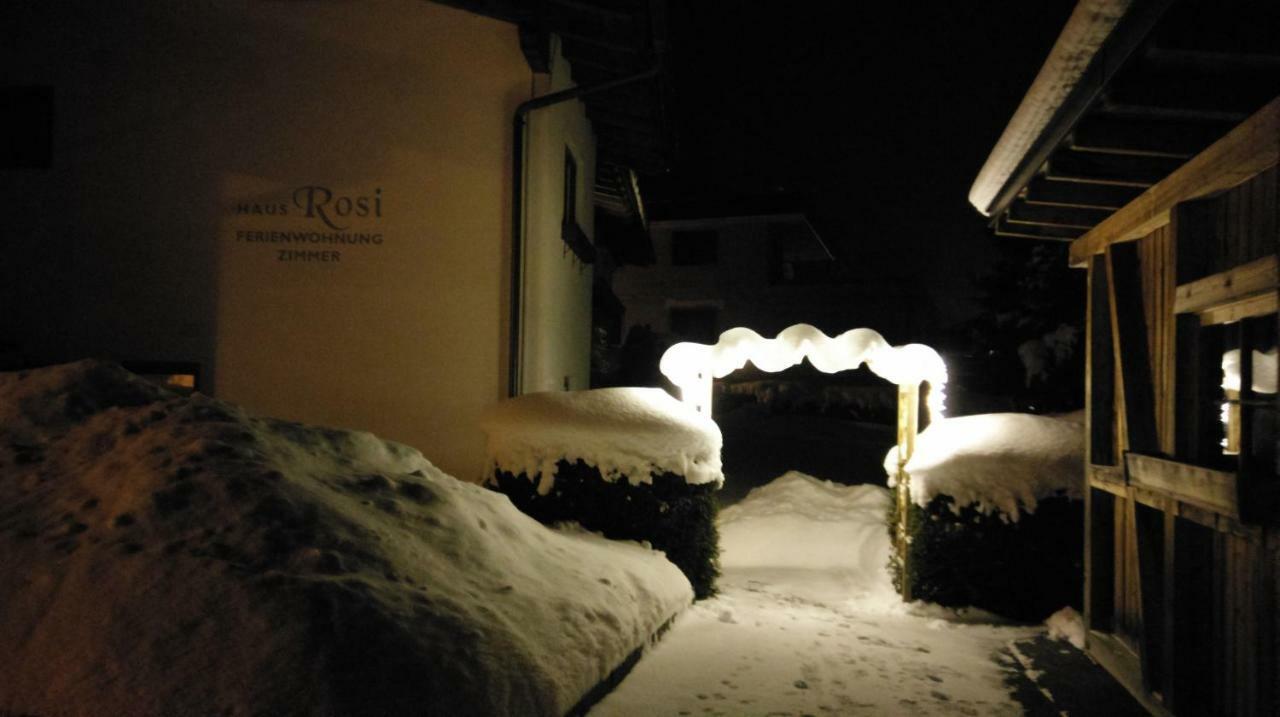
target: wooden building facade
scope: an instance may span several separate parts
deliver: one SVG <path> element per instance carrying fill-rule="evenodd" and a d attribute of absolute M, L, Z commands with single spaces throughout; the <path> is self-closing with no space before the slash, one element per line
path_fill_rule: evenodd
<path fill-rule="evenodd" d="M 1129 3 L 1081 2 L 969 196 L 999 234 L 1070 241 L 1070 262 L 1088 272 L 1086 405 L 1087 435 L 1084 603 L 1088 652 L 1158 715 L 1280 715 L 1280 488 L 1277 375 L 1280 197 L 1280 45 L 1275 6 L 1175 2 Z"/>

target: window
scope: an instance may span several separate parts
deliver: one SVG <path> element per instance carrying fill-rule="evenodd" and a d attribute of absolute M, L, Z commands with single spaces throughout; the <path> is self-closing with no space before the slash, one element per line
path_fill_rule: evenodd
<path fill-rule="evenodd" d="M 577 183 L 577 162 L 567 146 L 565 150 L 564 173 L 563 208 L 563 224 L 567 226 L 576 223 Z"/>
<path fill-rule="evenodd" d="M 578 194 L 578 170 L 577 163 L 571 151 L 566 146 L 564 162 L 563 212 L 561 237 L 566 246 L 567 252 L 571 250 L 575 258 L 583 264 L 593 264 L 596 255 L 595 247 L 576 221 L 576 209 Z"/>
<path fill-rule="evenodd" d="M 718 232 L 714 230 L 681 230 L 671 232 L 671 264 L 677 266 L 684 266 L 714 264 L 717 260 L 718 246 Z"/>
<path fill-rule="evenodd" d="M 1222 404 L 1221 421 L 1223 425 L 1222 451 L 1224 455 L 1241 456 L 1242 462 L 1260 466 L 1273 466 L 1275 459 L 1277 358 L 1276 315 L 1264 315 L 1245 319 L 1227 327 L 1225 331 L 1226 346 L 1222 356 Z"/>
<path fill-rule="evenodd" d="M 770 258 L 769 271 L 770 283 L 776 285 L 799 285 L 828 283 L 834 280 L 834 261 L 806 225 L 790 222 L 786 223 L 771 223 L 768 228 Z"/>
<path fill-rule="evenodd" d="M 717 342 L 719 334 L 718 308 L 714 306 L 694 306 L 690 307 L 674 307 L 670 309 L 669 314 L 670 333 L 680 340 L 708 344 L 713 344 Z"/>
<path fill-rule="evenodd" d="M 182 395 L 189 395 L 201 389 L 200 374 L 200 365 L 195 362 L 149 361 L 125 361 L 121 363 L 125 369 L 149 381 Z"/>
<path fill-rule="evenodd" d="M 1175 308 L 1178 318 L 1177 394 L 1177 454 L 1180 460 L 1240 475 L 1241 511 L 1260 508 L 1265 514 L 1266 506 L 1248 498 L 1256 492 L 1273 490 L 1276 473 L 1277 407 L 1277 372 L 1278 338 L 1275 285 L 1276 259 L 1273 255 L 1177 286 Z"/>

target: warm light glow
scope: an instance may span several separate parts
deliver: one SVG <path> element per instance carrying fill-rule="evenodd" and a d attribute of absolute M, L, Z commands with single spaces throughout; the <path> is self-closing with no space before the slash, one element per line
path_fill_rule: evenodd
<path fill-rule="evenodd" d="M 1252 389 L 1253 393 L 1275 394 L 1277 389 L 1277 347 L 1272 347 L 1266 351 L 1252 350 Z M 1226 391 L 1241 391 L 1240 362 L 1240 349 L 1232 349 L 1224 352 L 1221 366 L 1223 374 L 1222 388 Z"/>
<path fill-rule="evenodd" d="M 1240 412 L 1241 370 L 1240 362 L 1241 356 L 1239 349 L 1232 349 L 1224 352 L 1221 365 L 1223 377 L 1221 386 L 1227 399 L 1221 406 L 1221 421 L 1224 427 L 1224 437 L 1220 443 L 1225 455 L 1237 455 L 1239 451 Z M 1277 387 L 1277 350 L 1275 346 L 1266 351 L 1252 350 L 1252 376 L 1251 387 L 1254 394 L 1275 394 Z"/>
<path fill-rule="evenodd" d="M 759 369 L 769 372 L 781 371 L 807 358 L 813 366 L 826 373 L 853 369 L 865 364 L 876 374 L 897 385 L 916 385 L 928 380 L 931 389 L 927 402 L 930 417 L 942 418 L 945 403 L 946 367 L 941 357 L 933 348 L 920 344 L 890 346 L 877 331 L 865 328 L 852 329 L 832 338 L 811 325 L 797 324 L 786 329 L 773 339 L 766 339 L 750 329 L 738 327 L 724 332 L 714 346 L 688 342 L 676 343 L 665 352 L 660 362 L 660 371 L 680 389 L 682 399 L 700 413 L 710 414 L 712 381 L 743 367 L 749 361 Z"/>
<path fill-rule="evenodd" d="M 174 374 L 168 376 L 165 382 L 166 385 L 194 390 L 195 386 L 195 379 L 194 375 L 188 374 Z"/>

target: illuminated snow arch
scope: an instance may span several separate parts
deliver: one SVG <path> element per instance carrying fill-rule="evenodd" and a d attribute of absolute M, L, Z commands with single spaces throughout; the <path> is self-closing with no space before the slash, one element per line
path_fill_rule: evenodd
<path fill-rule="evenodd" d="M 832 338 L 809 324 L 796 324 L 779 333 L 776 338 L 768 340 L 749 328 L 734 328 L 723 332 L 714 346 L 688 342 L 674 344 L 662 356 L 659 367 L 662 373 L 680 389 L 682 400 L 699 412 L 709 416 L 711 412 L 712 382 L 744 367 L 748 361 L 760 369 L 771 373 L 786 369 L 807 358 L 814 367 L 826 373 L 833 373 L 866 364 L 871 371 L 902 388 L 918 388 L 920 383 L 927 381 L 931 387 L 926 405 L 930 416 L 941 418 L 944 410 L 947 370 L 942 358 L 933 348 L 920 344 L 890 346 L 878 332 L 865 328 L 852 329 Z"/>

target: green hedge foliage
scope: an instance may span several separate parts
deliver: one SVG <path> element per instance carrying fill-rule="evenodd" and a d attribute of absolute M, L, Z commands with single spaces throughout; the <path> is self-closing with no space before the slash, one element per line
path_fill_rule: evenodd
<path fill-rule="evenodd" d="M 923 508 L 912 503 L 908 512 L 907 527 L 910 542 L 907 577 L 911 582 L 913 598 L 952 607 L 973 606 L 1017 620 L 1039 622 L 1066 604 L 1081 609 L 1083 582 L 1083 502 L 1060 497 L 1040 501 L 1034 514 L 1022 514 L 1017 522 L 1009 522 L 1000 513 L 982 514 L 970 504 L 955 512 L 951 496 L 939 496 Z M 889 563 L 895 587 L 901 591 L 904 574 L 896 554 Z M 889 523 L 891 536 L 896 529 L 896 511 L 890 511 Z"/>
<path fill-rule="evenodd" d="M 699 600 L 713 595 L 719 574 L 718 557 L 719 553 L 714 484 L 690 485 L 680 476 L 671 473 L 653 474 L 651 483 L 634 485 L 623 479 L 605 481 L 598 470 L 580 461 L 572 464 L 562 460 L 558 463 L 553 488 L 547 495 L 537 494 L 536 481 L 523 474 L 496 471 L 489 481 L 489 487 L 505 494 L 518 509 L 545 524 L 576 521 L 588 530 L 601 533 L 610 539 L 647 541 L 654 549 L 661 550 L 688 577 Z"/>

